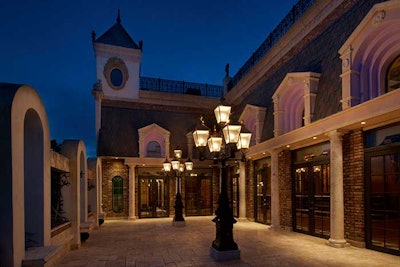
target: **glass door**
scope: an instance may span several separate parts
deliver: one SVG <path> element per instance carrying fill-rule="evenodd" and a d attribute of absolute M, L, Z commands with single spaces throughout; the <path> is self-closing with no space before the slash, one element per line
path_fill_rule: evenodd
<path fill-rule="evenodd" d="M 329 238 L 330 234 L 330 176 L 329 163 L 322 164 L 311 163 L 307 164 L 299 165 L 295 167 L 294 180 L 294 229 L 297 231 L 313 235 Z"/>
<path fill-rule="evenodd" d="M 367 247 L 373 249 L 398 255 L 400 255 L 400 151 L 400 146 L 383 148 L 373 149 L 366 153 L 366 239 Z"/>
<path fill-rule="evenodd" d="M 232 206 L 233 216 L 238 218 L 239 216 L 239 179 L 238 175 L 236 175 L 232 177 Z"/>
<path fill-rule="evenodd" d="M 256 190 L 256 198 L 255 217 L 257 222 L 270 225 L 271 223 L 271 167 L 265 167 L 262 169 L 257 171 L 256 176 L 256 184 L 255 182 Z"/>
<path fill-rule="evenodd" d="M 186 216 L 201 215 L 212 215 L 212 187 L 211 176 L 202 174 L 191 175 L 185 178 L 185 201 L 186 199 L 185 208 Z"/>
<path fill-rule="evenodd" d="M 168 182 L 166 178 L 152 176 L 154 177 L 139 177 L 139 218 L 152 218 L 167 217 L 169 216 L 168 191 Z"/>

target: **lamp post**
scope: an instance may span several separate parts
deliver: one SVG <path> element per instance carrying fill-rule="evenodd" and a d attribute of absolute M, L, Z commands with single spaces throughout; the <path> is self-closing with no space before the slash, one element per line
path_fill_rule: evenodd
<path fill-rule="evenodd" d="M 210 250 L 211 256 L 217 260 L 221 260 L 236 259 L 240 258 L 240 252 L 236 243 L 233 237 L 233 225 L 236 221 L 233 216 L 233 212 L 228 197 L 226 181 L 226 164 L 228 160 L 234 158 L 234 153 L 238 150 L 242 150 L 242 159 L 245 159 L 243 149 L 249 148 L 251 137 L 251 132 L 247 130 L 244 126 L 231 124 L 229 119 L 231 108 L 230 106 L 220 104 L 214 111 L 215 116 L 218 124 L 210 135 L 210 128 L 205 126 L 203 118 L 200 119 L 201 123 L 193 132 L 193 136 L 196 147 L 203 148 L 208 145 L 209 151 L 215 154 L 213 159 L 221 163 L 220 169 L 221 189 L 218 201 L 218 206 L 215 212 L 216 216 L 212 221 L 216 224 L 216 237 L 211 246 Z"/>
<path fill-rule="evenodd" d="M 167 158 L 163 164 L 163 168 L 166 173 L 171 172 L 171 167 L 174 172 L 177 182 L 177 191 L 175 199 L 175 206 L 174 204 L 175 214 L 173 220 L 173 226 L 185 226 L 185 221 L 183 215 L 183 207 L 182 197 L 180 192 L 181 182 L 181 177 L 185 170 L 191 171 L 193 168 L 193 163 L 190 158 L 183 163 L 182 158 L 181 160 L 182 154 L 182 150 L 178 149 L 174 149 L 174 158 L 170 163 Z"/>

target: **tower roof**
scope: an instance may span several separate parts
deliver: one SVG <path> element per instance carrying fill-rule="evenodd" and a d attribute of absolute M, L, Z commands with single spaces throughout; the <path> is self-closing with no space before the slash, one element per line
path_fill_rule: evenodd
<path fill-rule="evenodd" d="M 140 49 L 139 47 L 130 36 L 124 28 L 121 23 L 120 15 L 120 11 L 118 9 L 117 23 L 115 24 L 108 30 L 98 38 L 97 38 L 94 42 L 123 47 L 136 49 Z"/>

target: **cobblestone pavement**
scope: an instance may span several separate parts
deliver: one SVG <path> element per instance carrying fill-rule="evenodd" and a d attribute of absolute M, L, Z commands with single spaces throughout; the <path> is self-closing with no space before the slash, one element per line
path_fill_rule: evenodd
<path fill-rule="evenodd" d="M 210 246 L 215 237 L 215 224 L 210 220 L 214 217 L 185 217 L 186 225 L 181 227 L 172 226 L 172 218 L 152 219 L 139 219 L 134 221 L 122 220 L 108 220 L 97 230 L 92 231 L 89 238 L 79 249 L 71 251 L 58 262 L 57 266 L 64 267 L 77 267 L 81 266 L 92 267 L 128 267 L 151 266 L 341 266 L 363 266 L 400 267 L 400 257 L 370 250 L 353 247 L 341 248 L 333 248 L 326 245 L 326 240 L 298 233 L 274 231 L 265 225 L 251 222 L 239 222 L 234 225 L 234 238 L 240 249 L 240 260 L 221 261 L 217 262 L 210 255 Z"/>

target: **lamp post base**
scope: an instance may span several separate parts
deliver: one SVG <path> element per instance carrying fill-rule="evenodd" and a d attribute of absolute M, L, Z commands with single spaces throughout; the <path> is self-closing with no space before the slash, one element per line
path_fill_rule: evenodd
<path fill-rule="evenodd" d="M 224 261 L 229 260 L 240 259 L 240 250 L 230 250 L 220 251 L 211 246 L 210 249 L 210 253 L 211 257 L 215 259 L 217 261 Z"/>
<path fill-rule="evenodd" d="M 183 205 L 182 198 L 180 193 L 179 191 L 176 195 L 175 206 L 174 204 L 175 212 L 175 213 L 172 224 L 174 226 L 185 226 L 185 220 L 183 216 Z"/>
<path fill-rule="evenodd" d="M 183 221 L 177 221 L 173 220 L 172 223 L 173 226 L 176 227 L 182 227 L 186 225 L 186 223 L 183 219 Z"/>

